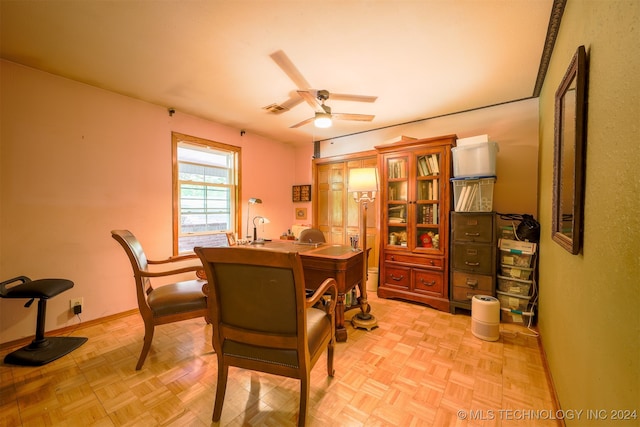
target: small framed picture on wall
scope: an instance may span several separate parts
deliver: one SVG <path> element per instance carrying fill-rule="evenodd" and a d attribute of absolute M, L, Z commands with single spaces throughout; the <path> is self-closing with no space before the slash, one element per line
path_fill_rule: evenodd
<path fill-rule="evenodd" d="M 292 188 L 292 202 L 306 202 L 311 201 L 311 185 L 294 185 Z"/>
<path fill-rule="evenodd" d="M 307 218 L 307 208 L 296 208 L 295 211 L 295 216 L 297 220 L 306 220 Z"/>

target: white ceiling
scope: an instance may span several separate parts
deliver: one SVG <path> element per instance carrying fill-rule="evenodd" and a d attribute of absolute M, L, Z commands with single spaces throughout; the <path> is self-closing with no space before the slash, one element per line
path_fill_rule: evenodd
<path fill-rule="evenodd" d="M 113 1 L 84 0 L 0 1 L 0 45 L 2 58 L 176 110 L 176 114 L 187 113 L 284 142 L 306 143 L 526 98 L 534 95 L 554 0 L 289 0 Z M 298 97 L 296 85 L 269 56 L 282 49 L 312 87 L 336 93 L 378 96 L 374 103 L 328 100 L 333 112 L 376 115 L 372 122 L 334 121 L 334 127 L 322 131 L 311 124 L 295 129 L 289 127 L 314 115 L 311 107 L 305 101 L 278 116 L 262 108 Z"/>

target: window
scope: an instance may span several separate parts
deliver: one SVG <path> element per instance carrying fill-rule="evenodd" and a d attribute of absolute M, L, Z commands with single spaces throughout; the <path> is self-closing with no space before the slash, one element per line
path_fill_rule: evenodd
<path fill-rule="evenodd" d="M 173 132 L 172 137 L 173 171 L 173 220 L 174 254 L 192 251 L 194 246 L 214 246 L 227 245 L 226 232 L 237 232 L 240 222 L 238 204 L 238 185 L 240 148 Z"/>

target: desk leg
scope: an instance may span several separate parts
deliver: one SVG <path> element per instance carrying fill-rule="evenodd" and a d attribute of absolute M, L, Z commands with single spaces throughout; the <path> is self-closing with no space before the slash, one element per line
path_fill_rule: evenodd
<path fill-rule="evenodd" d="M 336 338 L 337 342 L 346 342 L 348 336 L 347 331 L 344 325 L 345 299 L 345 294 L 338 294 L 336 308 L 335 316 L 336 330 Z"/>

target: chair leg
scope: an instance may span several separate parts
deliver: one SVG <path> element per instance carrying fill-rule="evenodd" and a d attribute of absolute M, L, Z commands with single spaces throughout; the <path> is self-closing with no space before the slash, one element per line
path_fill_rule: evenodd
<path fill-rule="evenodd" d="M 301 376 L 300 393 L 300 399 L 298 421 L 298 426 L 305 426 L 306 422 L 307 409 L 308 405 L 309 397 L 309 392 L 310 374 L 307 370 L 306 375 Z"/>
<path fill-rule="evenodd" d="M 328 345 L 327 364 L 327 372 L 330 377 L 333 377 L 335 373 L 334 364 L 334 358 L 335 340 L 331 339 Z"/>
<path fill-rule="evenodd" d="M 140 370 L 144 363 L 150 349 L 154 333 L 154 324 L 149 324 L 145 322 L 145 334 L 143 347 L 136 366 L 136 370 Z"/>
<path fill-rule="evenodd" d="M 212 421 L 217 422 L 220 420 L 225 395 L 226 391 L 228 372 L 229 366 L 223 361 L 221 355 L 218 358 L 218 376 L 217 385 L 214 408 L 212 419 Z"/>

